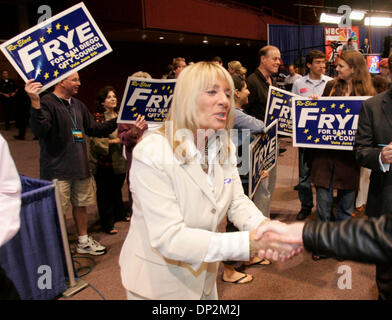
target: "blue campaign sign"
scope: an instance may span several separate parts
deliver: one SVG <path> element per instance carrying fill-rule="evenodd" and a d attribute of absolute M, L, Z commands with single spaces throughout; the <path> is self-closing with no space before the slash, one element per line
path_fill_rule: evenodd
<path fill-rule="evenodd" d="M 292 99 L 299 96 L 292 93 L 270 85 L 268 96 L 265 117 L 265 125 L 268 126 L 277 119 L 278 121 L 278 134 L 284 135 L 291 136 L 293 132 L 292 110 Z"/>
<path fill-rule="evenodd" d="M 263 170 L 268 172 L 276 165 L 278 156 L 277 143 L 278 125 L 278 121 L 276 120 L 270 124 L 266 130 L 266 134 L 253 141 L 250 147 L 250 159 L 249 182 L 249 195 L 250 199 L 252 199 L 261 181 L 262 174 Z"/>
<path fill-rule="evenodd" d="M 29 29 L 17 36 L 7 41 L 0 46 L 1 50 L 26 83 L 30 79 L 34 79 L 43 85 L 42 91 L 51 86 L 75 72 L 83 68 L 112 51 L 110 46 L 83 3 L 80 3 L 52 17 Z"/>
<path fill-rule="evenodd" d="M 120 108 L 117 123 L 133 123 L 136 119 L 138 115 L 144 115 L 147 123 L 159 123 L 165 120 L 170 107 L 173 95 L 176 79 L 152 79 L 129 77 L 127 83 Z"/>
<path fill-rule="evenodd" d="M 355 136 L 358 126 L 359 115 L 363 101 L 370 97 L 322 97 L 317 100 L 311 100 L 304 98 L 294 98 L 293 103 L 294 131 L 293 138 L 293 146 L 299 147 L 344 150 L 353 150 Z"/>

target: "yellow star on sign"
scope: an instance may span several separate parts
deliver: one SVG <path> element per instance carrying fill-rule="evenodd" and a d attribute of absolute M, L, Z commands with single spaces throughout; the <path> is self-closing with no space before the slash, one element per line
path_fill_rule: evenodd
<path fill-rule="evenodd" d="M 321 110 L 321 112 L 325 112 L 326 110 L 326 108 L 324 106 Z"/>
<path fill-rule="evenodd" d="M 136 109 L 136 107 L 134 107 L 130 110 L 133 111 L 137 110 Z"/>
<path fill-rule="evenodd" d="M 138 114 L 139 113 L 136 113 L 132 115 L 134 116 L 132 117 L 136 118 Z"/>
<path fill-rule="evenodd" d="M 312 139 L 312 135 L 310 135 L 307 139 L 307 140 L 311 140 Z"/>
<path fill-rule="evenodd" d="M 274 119 L 274 116 L 272 116 L 271 115 L 270 120 Z"/>
<path fill-rule="evenodd" d="M 343 109 L 345 107 L 344 104 L 342 104 L 338 107 L 341 109 Z"/>
<path fill-rule="evenodd" d="M 170 88 L 170 86 L 168 86 L 167 89 L 168 91 Z"/>
<path fill-rule="evenodd" d="M 56 26 L 56 30 L 59 30 L 61 26 L 61 24 L 59 22 Z"/>
<path fill-rule="evenodd" d="M 304 132 L 306 135 L 309 131 L 309 129 L 305 129 Z"/>
<path fill-rule="evenodd" d="M 40 75 L 41 75 L 41 71 L 42 71 L 39 67 L 37 70 L 37 74 Z"/>
<path fill-rule="evenodd" d="M 163 90 L 167 87 L 165 86 L 163 86 L 162 89 Z"/>
<path fill-rule="evenodd" d="M 157 89 L 155 89 L 153 93 L 157 93 Z"/>
<path fill-rule="evenodd" d="M 169 90 L 171 91 L 168 93 L 172 94 L 173 92 L 173 90 Z"/>
<path fill-rule="evenodd" d="M 47 31 L 48 34 L 52 33 L 52 28 L 48 28 Z"/>
<path fill-rule="evenodd" d="M 40 43 L 43 43 L 45 40 L 45 38 L 43 37 L 40 38 Z"/>
<path fill-rule="evenodd" d="M 334 102 L 331 106 L 332 110 L 333 109 L 337 106 L 336 105 Z"/>
<path fill-rule="evenodd" d="M 347 113 L 351 112 L 350 111 L 350 109 L 348 108 L 344 111 Z"/>
<path fill-rule="evenodd" d="M 337 136 L 341 136 L 341 133 L 339 132 L 335 135 Z"/>
<path fill-rule="evenodd" d="M 47 73 L 45 73 L 44 77 L 46 81 L 49 77 L 49 74 Z"/>
<path fill-rule="evenodd" d="M 317 143 L 321 140 L 318 138 L 317 138 L 313 141 L 316 143 Z"/>
<path fill-rule="evenodd" d="M 54 77 L 57 77 L 59 73 L 58 70 L 55 70 L 53 74 Z"/>
<path fill-rule="evenodd" d="M 69 30 L 69 26 L 67 24 L 65 27 L 64 25 L 64 30 L 67 31 Z"/>

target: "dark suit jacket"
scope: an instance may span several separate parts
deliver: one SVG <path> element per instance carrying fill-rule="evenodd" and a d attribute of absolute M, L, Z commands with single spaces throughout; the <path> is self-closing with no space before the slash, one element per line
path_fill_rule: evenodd
<path fill-rule="evenodd" d="M 308 221 L 303 230 L 303 240 L 304 246 L 308 251 L 335 256 L 360 262 L 375 263 L 390 265 L 392 262 L 392 216 L 383 216 L 376 219 L 353 219 L 337 222 Z"/>
<path fill-rule="evenodd" d="M 392 170 L 385 173 L 380 169 L 379 158 L 382 147 L 378 144 L 389 144 L 392 140 L 392 90 L 388 90 L 369 99 L 364 102 L 360 114 L 354 148 L 356 158 L 359 164 L 372 170 L 370 181 L 366 211 L 367 216 L 377 217 L 383 214 L 392 215 Z"/>

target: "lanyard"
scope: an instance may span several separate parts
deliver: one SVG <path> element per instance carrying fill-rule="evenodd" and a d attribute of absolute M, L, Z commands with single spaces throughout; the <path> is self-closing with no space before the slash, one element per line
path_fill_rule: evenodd
<path fill-rule="evenodd" d="M 73 124 L 75 129 L 79 127 L 77 127 L 77 122 L 75 110 L 76 109 L 72 108 L 73 113 L 73 117 L 72 118 L 71 111 L 71 104 L 70 104 L 68 109 L 67 107 L 62 100 L 62 99 L 56 96 L 61 103 L 68 112 L 68 113 Z"/>

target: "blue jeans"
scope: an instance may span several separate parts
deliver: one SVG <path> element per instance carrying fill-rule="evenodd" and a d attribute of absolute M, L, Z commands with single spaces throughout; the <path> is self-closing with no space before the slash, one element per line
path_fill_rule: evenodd
<path fill-rule="evenodd" d="M 333 207 L 333 183 L 331 182 L 329 189 L 317 186 L 316 185 L 317 208 L 317 217 L 319 221 L 330 221 Z M 342 220 L 351 219 L 354 208 L 356 193 L 356 189 L 350 190 L 338 190 L 337 198 L 338 204 L 336 218 L 336 220 Z"/>
<path fill-rule="evenodd" d="M 309 164 L 305 161 L 304 156 L 305 152 L 305 148 L 299 148 L 299 178 L 298 193 L 301 204 L 301 209 L 311 210 L 313 207 L 313 195 L 312 186 L 310 181 L 310 177 L 311 171 Z"/>

